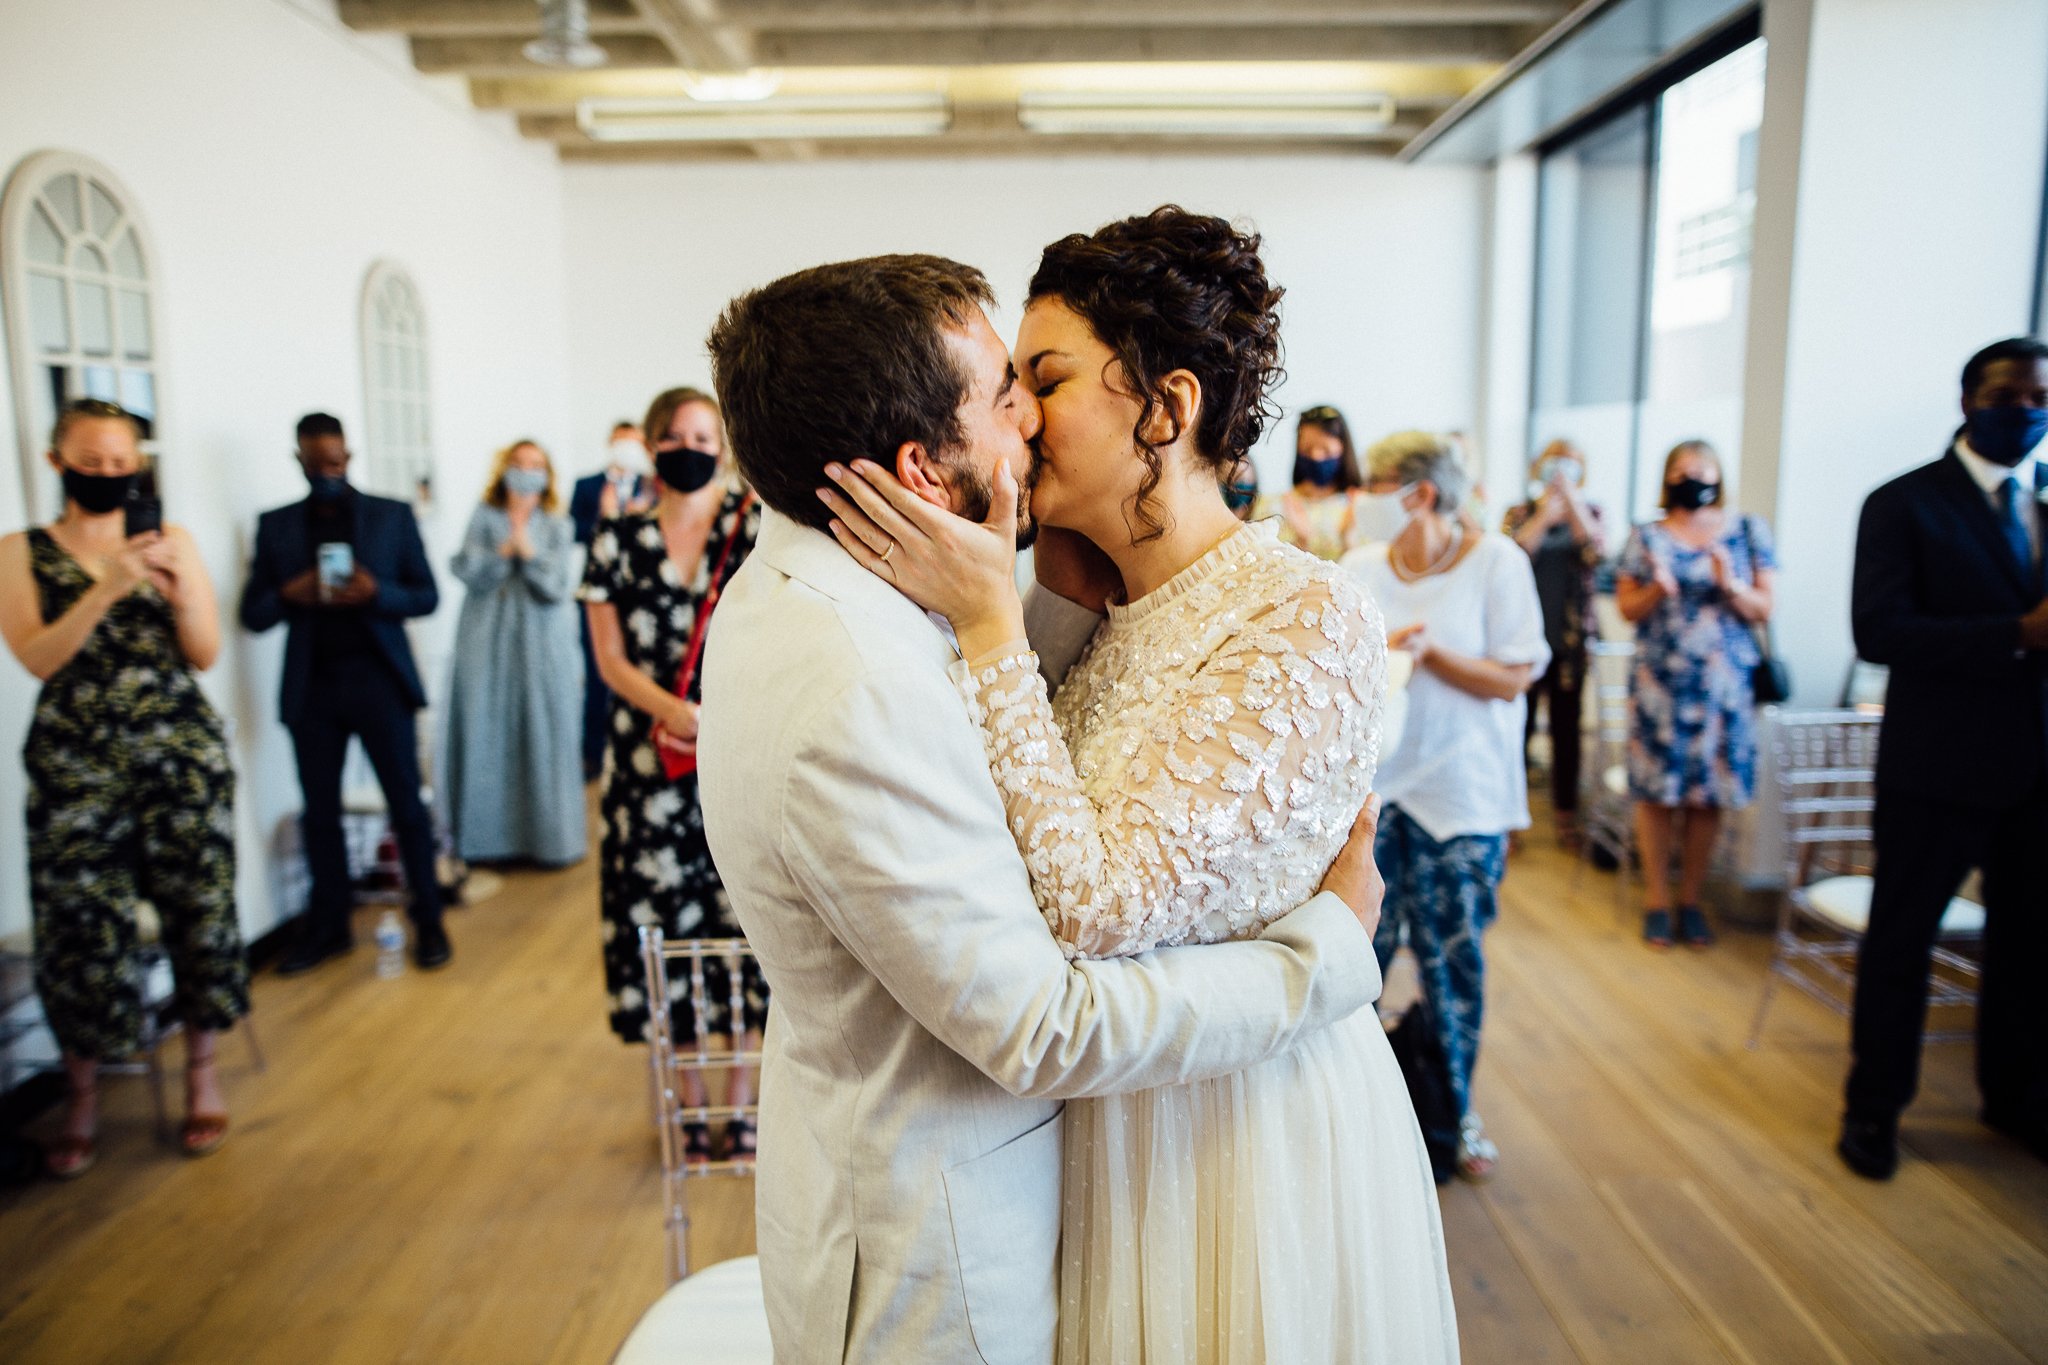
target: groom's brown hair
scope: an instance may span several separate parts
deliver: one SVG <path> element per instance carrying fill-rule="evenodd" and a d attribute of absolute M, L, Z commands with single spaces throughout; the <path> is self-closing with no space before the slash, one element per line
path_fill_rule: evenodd
<path fill-rule="evenodd" d="M 769 506 L 802 523 L 825 530 L 831 515 L 815 491 L 826 484 L 824 465 L 864 457 L 894 469 L 896 451 L 904 441 L 916 441 L 939 457 L 965 439 L 957 414 L 972 381 L 947 347 L 941 329 L 966 325 L 974 309 L 993 303 L 993 293 L 980 270 L 942 257 L 906 253 L 822 265 L 784 277 L 731 300 L 709 335 L 714 381 L 739 470 Z"/>

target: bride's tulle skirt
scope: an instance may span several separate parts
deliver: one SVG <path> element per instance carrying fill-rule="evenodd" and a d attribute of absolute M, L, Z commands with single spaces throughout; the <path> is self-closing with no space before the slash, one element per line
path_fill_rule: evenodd
<path fill-rule="evenodd" d="M 1458 1360 L 1458 1346 L 1438 1204 L 1419 1128 L 1395 1058 L 1370 1008 L 1254 1068 L 1221 1078 L 1067 1105 L 1058 1361 L 1063 1365 L 1296 1365 L 1342 1362 L 1430 1365 Z"/>

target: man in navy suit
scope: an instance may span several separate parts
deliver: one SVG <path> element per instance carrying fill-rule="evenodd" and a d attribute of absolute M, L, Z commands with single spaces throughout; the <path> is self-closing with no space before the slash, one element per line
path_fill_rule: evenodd
<path fill-rule="evenodd" d="M 611 431 L 605 468 L 574 482 L 569 511 L 577 543 L 589 548 L 599 522 L 622 511 L 641 512 L 652 506 L 654 498 L 649 457 L 638 426 L 622 420 Z M 605 749 L 611 695 L 598 671 L 586 616 L 579 608 L 579 624 L 584 659 L 585 689 L 582 756 L 585 780 L 598 777 Z"/>
<path fill-rule="evenodd" d="M 1962 371 L 1963 426 L 1944 456 L 1872 492 L 1863 509 L 1855 560 L 1852 627 L 1860 656 L 1891 668 L 1878 760 L 1875 887 L 1857 974 L 1851 1072 L 1839 1153 L 1853 1171 L 1886 1180 L 1896 1170 L 1898 1117 L 1916 1091 L 1931 955 L 1944 911 L 1971 867 L 1982 869 L 1986 918 L 1978 1013 L 1977 1071 L 1985 1122 L 2048 1161 L 2048 563 L 2048 470 L 2041 441 L 2048 432 L 2048 344 L 2018 337 L 1982 349 Z"/>
<path fill-rule="evenodd" d="M 350 740 L 360 739 L 379 779 L 411 895 L 415 962 L 427 970 L 445 965 L 453 954 L 442 920 L 432 824 L 421 798 L 415 714 L 427 702 L 402 623 L 435 610 L 439 597 L 413 513 L 407 504 L 358 492 L 346 482 L 350 454 L 338 419 L 311 412 L 297 424 L 297 457 L 312 489 L 307 499 L 262 514 L 239 616 L 245 628 L 261 633 L 282 621 L 289 623 L 281 700 L 282 719 L 292 734 L 304 799 L 302 830 L 313 890 L 298 938 L 279 966 L 281 975 L 306 971 L 352 947 L 349 916 L 353 901 L 342 823 L 342 770 Z"/>

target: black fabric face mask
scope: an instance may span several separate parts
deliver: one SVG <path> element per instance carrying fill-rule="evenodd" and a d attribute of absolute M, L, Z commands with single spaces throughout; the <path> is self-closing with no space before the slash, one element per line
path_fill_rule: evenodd
<path fill-rule="evenodd" d="M 681 493 L 695 492 L 708 484 L 717 472 L 719 457 L 711 453 L 686 447 L 657 451 L 655 458 L 656 473 L 664 485 Z"/>
<path fill-rule="evenodd" d="M 1693 511 L 1717 504 L 1720 498 L 1721 488 L 1719 483 L 1687 478 L 1667 485 L 1668 505 L 1673 509 Z"/>
<path fill-rule="evenodd" d="M 124 505 L 135 482 L 136 475 L 92 475 L 66 467 L 62 472 L 62 483 L 66 496 L 89 514 L 102 515 L 118 510 Z"/>

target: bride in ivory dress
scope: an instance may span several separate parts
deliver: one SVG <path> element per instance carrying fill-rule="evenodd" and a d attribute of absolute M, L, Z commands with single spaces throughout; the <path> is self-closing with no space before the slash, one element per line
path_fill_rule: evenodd
<path fill-rule="evenodd" d="M 1099 958 L 1246 937 L 1311 894 L 1372 788 L 1387 668 L 1383 625 L 1374 606 L 1342 571 L 1278 542 L 1269 525 L 1240 526 L 1223 501 L 1215 473 L 1251 449 L 1271 412 L 1265 390 L 1279 373 L 1278 300 L 1250 237 L 1221 220 L 1169 207 L 1049 246 L 1034 277 L 1014 355 L 1018 375 L 1044 411 L 1029 497 L 1043 582 L 1105 606 L 1107 619 L 1051 699 L 1027 643 L 1013 577 L 1017 492 L 1004 469 L 967 504 L 991 507 L 979 524 L 930 505 L 866 461 L 834 474 L 835 535 L 853 556 L 954 626 L 963 657 L 955 672 L 1047 922 L 1070 956 Z M 1436 1196 L 1420 1134 L 1400 1072 L 1373 1011 L 1365 1010 L 1243 1073 L 1067 1105 L 1058 1358 L 1060 1362 L 1386 1362 L 1395 1365 L 1456 1361 L 1458 1347 Z"/>

